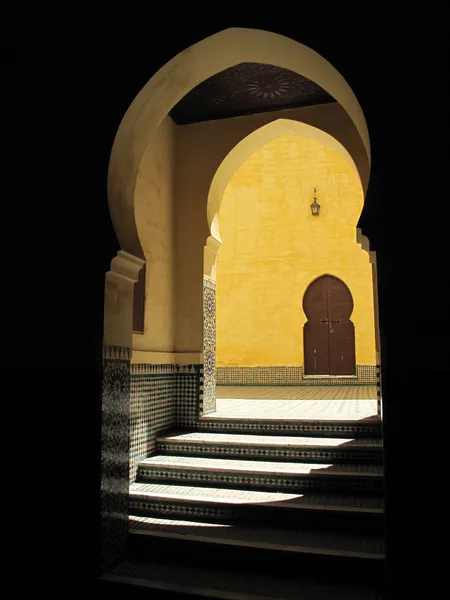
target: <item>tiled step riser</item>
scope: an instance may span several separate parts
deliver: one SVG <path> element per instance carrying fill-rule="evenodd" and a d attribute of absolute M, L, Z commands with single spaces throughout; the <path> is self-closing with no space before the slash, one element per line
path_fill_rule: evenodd
<path fill-rule="evenodd" d="M 132 497 L 129 504 L 130 514 L 138 516 L 149 516 L 159 518 L 199 520 L 203 522 L 213 522 L 234 523 L 239 521 L 249 523 L 268 523 L 283 527 L 298 525 L 304 528 L 313 528 L 319 526 L 333 531 L 375 533 L 380 534 L 383 530 L 384 514 L 342 511 L 304 510 L 266 506 L 262 504 L 250 505 L 226 505 L 219 503 L 210 503 L 202 502 L 201 506 L 194 501 L 176 502 L 169 500 L 151 499 Z"/>
<path fill-rule="evenodd" d="M 262 460 L 278 462 L 298 462 L 349 463 L 382 464 L 382 450 L 373 450 L 337 448 L 326 449 L 311 447 L 294 448 L 278 447 L 248 447 L 241 445 L 196 444 L 173 442 L 157 442 L 157 454 L 178 456 L 182 455 L 186 456 L 256 460 Z"/>
<path fill-rule="evenodd" d="M 219 503 L 202 503 L 201 507 L 198 503 L 192 502 L 178 502 L 170 500 L 150 499 L 134 497 L 130 497 L 129 504 L 129 510 L 131 515 L 144 516 L 150 516 L 160 518 L 182 519 L 199 520 L 205 522 L 233 522 L 236 518 L 233 508 Z"/>
<path fill-rule="evenodd" d="M 383 485 L 382 478 L 377 477 L 349 476 L 342 477 L 336 476 L 322 476 L 294 475 L 296 476 L 278 474 L 263 475 L 247 473 L 239 474 L 235 473 L 231 474 L 209 470 L 183 468 L 177 469 L 146 467 L 140 467 L 138 471 L 137 482 L 149 482 L 194 485 L 244 489 L 266 490 L 270 491 L 277 490 L 281 492 L 322 491 L 327 491 L 341 493 L 383 495 Z"/>
<path fill-rule="evenodd" d="M 195 427 L 195 431 L 214 433 L 252 434 L 259 435 L 270 435 L 322 437 L 345 438 L 381 438 L 382 434 L 381 426 L 379 422 L 371 423 L 350 423 L 328 422 L 326 423 L 314 421 L 307 422 L 303 421 L 278 421 L 274 422 L 262 421 L 234 420 L 222 419 L 214 420 L 202 419 Z"/>
<path fill-rule="evenodd" d="M 201 565 L 227 565 L 227 569 L 232 569 L 234 573 L 245 573 L 256 570 L 260 573 L 272 574 L 294 579 L 298 577 L 299 572 L 308 573 L 308 576 L 323 578 L 325 573 L 327 581 L 339 580 L 344 581 L 370 580 L 380 583 L 384 575 L 384 564 L 382 560 L 321 554 L 290 552 L 279 550 L 200 542 L 196 541 L 139 535 L 132 533 L 129 537 L 129 550 L 136 556 L 154 556 L 156 551 L 159 559 L 169 559 L 175 563 L 180 561 L 184 564 Z"/>

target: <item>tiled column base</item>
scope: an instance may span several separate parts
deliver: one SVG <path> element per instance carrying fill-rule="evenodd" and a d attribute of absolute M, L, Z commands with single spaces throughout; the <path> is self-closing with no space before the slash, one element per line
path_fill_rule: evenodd
<path fill-rule="evenodd" d="M 105 344 L 103 355 L 102 425 L 101 434 L 101 507 L 102 552 L 101 561 L 103 567 L 119 556 L 124 549 L 127 541 L 128 531 L 128 493 L 129 429 L 130 387 L 130 370 L 129 349 Z"/>
<path fill-rule="evenodd" d="M 294 385 L 336 385 L 340 386 L 345 385 L 375 385 L 377 382 L 376 369 L 376 365 L 357 365 L 357 376 L 347 378 L 335 377 L 314 378 L 304 377 L 303 366 L 262 366 L 244 367 L 238 366 L 216 367 L 216 381 L 217 385 L 236 385 L 241 386 L 246 385 L 253 386 L 258 385 L 279 386 Z"/>
<path fill-rule="evenodd" d="M 382 419 L 382 394 L 381 389 L 382 391 L 381 382 L 381 365 L 377 365 L 376 368 L 376 374 L 377 396 L 377 414 L 380 419 Z"/>
<path fill-rule="evenodd" d="M 216 314 L 216 283 L 204 275 L 204 301 L 203 334 L 204 373 L 203 382 L 202 414 L 208 414 L 215 411 L 216 407 Z"/>

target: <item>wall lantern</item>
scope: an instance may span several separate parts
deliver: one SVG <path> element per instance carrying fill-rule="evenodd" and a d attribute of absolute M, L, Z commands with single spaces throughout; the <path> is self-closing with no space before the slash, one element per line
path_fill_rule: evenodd
<path fill-rule="evenodd" d="M 314 200 L 312 204 L 310 205 L 313 217 L 314 216 L 319 216 L 320 212 L 320 206 L 317 202 L 316 197 L 316 188 L 314 188 Z"/>

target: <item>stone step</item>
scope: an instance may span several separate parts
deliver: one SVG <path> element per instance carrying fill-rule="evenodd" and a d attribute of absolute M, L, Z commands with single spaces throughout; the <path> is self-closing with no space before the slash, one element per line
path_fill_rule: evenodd
<path fill-rule="evenodd" d="M 322 463 L 302 463 L 242 460 L 231 460 L 215 458 L 158 455 L 143 460 L 138 464 L 137 483 L 150 482 L 185 483 L 208 486 L 233 488 L 278 490 L 285 492 L 306 490 L 315 491 L 331 491 L 341 493 L 352 493 L 381 494 L 383 489 L 383 470 L 381 465 L 370 465 L 348 464 L 337 465 Z"/>
<path fill-rule="evenodd" d="M 141 553 L 153 554 L 156 550 L 159 557 L 195 557 L 195 564 L 215 563 L 225 565 L 229 568 L 252 564 L 257 565 L 261 572 L 274 573 L 299 573 L 300 569 L 340 577 L 355 577 L 355 573 L 376 578 L 380 577 L 383 571 L 385 555 L 384 542 L 381 536 L 367 536 L 317 531 L 305 531 L 294 528 L 290 529 L 258 524 L 247 524 L 232 525 L 217 523 L 134 516 L 130 518 L 130 548 L 136 557 Z"/>
<path fill-rule="evenodd" d="M 229 433 L 238 433 L 264 435 L 302 436 L 352 438 L 381 438 L 382 432 L 380 419 L 376 417 L 358 420 L 316 420 L 236 417 L 218 417 L 207 415 L 198 419 L 194 430 L 204 432 Z"/>
<path fill-rule="evenodd" d="M 157 452 L 161 454 L 237 458 L 275 461 L 342 462 L 353 463 L 351 462 L 382 463 L 382 441 L 378 438 L 327 438 L 292 436 L 276 435 L 258 435 L 225 433 L 195 432 L 179 429 L 173 429 L 162 433 L 157 439 Z"/>
<path fill-rule="evenodd" d="M 266 526 L 250 524 L 243 524 L 235 525 L 186 520 L 181 520 L 139 516 L 132 515 L 129 519 L 130 533 L 138 535 L 146 535 L 176 539 L 181 538 L 210 543 L 249 547 L 254 548 L 264 548 L 299 553 L 307 553 L 354 557 L 375 560 L 385 560 L 383 537 L 347 535 L 318 531 L 304 531 L 296 529 L 283 529 L 272 526 Z"/>
<path fill-rule="evenodd" d="M 211 598 L 233 600 L 382 600 L 383 596 L 382 586 L 371 583 L 356 582 L 353 578 L 350 583 L 330 581 L 329 573 L 315 580 L 297 568 L 291 573 L 277 576 L 261 569 L 257 564 L 249 561 L 230 567 L 222 563 L 201 562 L 189 556 L 183 556 L 177 564 L 172 556 L 165 560 L 160 557 L 144 557 L 125 557 L 101 575 L 97 584 L 99 593 L 97 597 L 119 597 L 171 598 Z"/>
<path fill-rule="evenodd" d="M 378 497 L 372 497 L 330 494 L 315 494 L 311 493 L 299 494 L 236 489 L 142 483 L 130 484 L 130 512 L 135 515 L 146 515 L 161 517 L 199 519 L 207 521 L 228 522 L 242 521 L 249 522 L 270 522 L 278 525 L 291 527 L 294 523 L 306 527 L 320 526 L 327 529 L 352 531 L 378 532 L 382 531 L 384 520 L 383 500 Z"/>

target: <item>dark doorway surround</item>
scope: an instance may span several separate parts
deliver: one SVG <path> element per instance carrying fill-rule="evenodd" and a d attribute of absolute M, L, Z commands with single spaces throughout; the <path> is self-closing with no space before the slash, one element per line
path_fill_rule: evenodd
<path fill-rule="evenodd" d="M 236 19 L 222 17 L 204 25 L 200 20 L 174 35 L 173 22 L 159 23 L 158 32 L 163 40 L 158 46 L 151 35 L 144 50 L 134 44 L 99 43 L 99 35 L 80 41 L 66 29 L 56 43 L 33 43 L 32 35 L 6 54 L 10 129 L 25 115 L 36 126 L 39 149 L 33 160 L 42 164 L 39 177 L 32 181 L 32 193 L 26 195 L 14 185 L 6 210 L 7 222 L 21 227 L 6 227 L 7 247 L 14 248 L 14 260 L 4 263 L 14 292 L 7 294 L 4 326 L 8 344 L 2 360 L 3 382 L 11 382 L 22 398 L 42 400 L 30 402 L 37 446 L 46 434 L 48 442 L 48 496 L 39 494 L 33 499 L 42 504 L 46 552 L 39 552 L 48 587 L 58 582 L 58 594 L 76 586 L 75 579 L 83 580 L 83 591 L 92 589 L 93 581 L 85 575 L 96 569 L 95 553 L 99 518 L 99 480 L 102 337 L 104 302 L 104 276 L 118 248 L 108 211 L 105 180 L 114 134 L 129 104 L 154 72 L 184 48 L 227 26 L 236 26 Z M 244 26 L 275 30 L 315 49 L 335 65 L 353 89 L 364 110 L 371 138 L 372 174 L 360 225 L 377 255 L 383 385 L 383 442 L 385 461 L 387 561 L 391 589 L 398 582 L 399 597 L 411 596 L 425 583 L 431 592 L 436 581 L 432 567 L 438 564 L 436 552 L 429 552 L 436 529 L 429 524 L 431 515 L 439 516 L 433 494 L 420 484 L 430 469 L 428 443 L 437 444 L 432 399 L 442 395 L 442 374 L 448 370 L 446 352 L 436 352 L 427 372 L 421 372 L 410 350 L 419 342 L 423 348 L 444 343 L 432 327 L 411 327 L 429 300 L 429 285 L 415 286 L 413 294 L 404 295 L 424 264 L 428 282 L 441 278 L 448 244 L 447 219 L 429 219 L 422 200 L 430 195 L 430 173 L 445 173 L 447 157 L 439 148 L 445 143 L 438 97 L 444 69 L 446 35 L 436 10 L 424 10 L 408 29 L 392 14 L 388 29 L 383 21 L 369 29 L 343 22 L 329 31 L 315 28 L 293 16 L 245 21 Z M 38 350 L 28 364 L 17 358 L 24 353 L 24 336 L 16 333 L 27 314 L 29 290 L 41 288 L 44 280 L 46 293 L 33 296 L 39 318 L 26 320 L 27 337 Z M 39 256 L 50 257 L 51 277 L 45 269 L 18 270 L 17 264 L 29 265 L 29 247 L 39 248 Z M 442 127 L 416 127 L 418 116 L 431 115 Z M 40 78 L 30 106 L 29 78 Z M 406 210 L 398 206 L 399 184 L 402 198 L 412 199 Z M 77 464 L 77 479 L 66 476 L 69 464 Z M 42 488 L 42 469 L 35 469 L 38 489 Z M 413 56 L 420 51 L 422 72 Z M 59 219 L 47 218 L 46 207 Z M 24 169 L 13 153 L 13 163 Z M 69 514 L 71 534 L 66 533 Z M 380 29 L 386 32 L 380 45 Z M 24 369 L 29 367 L 29 376 L 23 377 Z M 42 429 L 36 426 L 42 417 Z"/>

